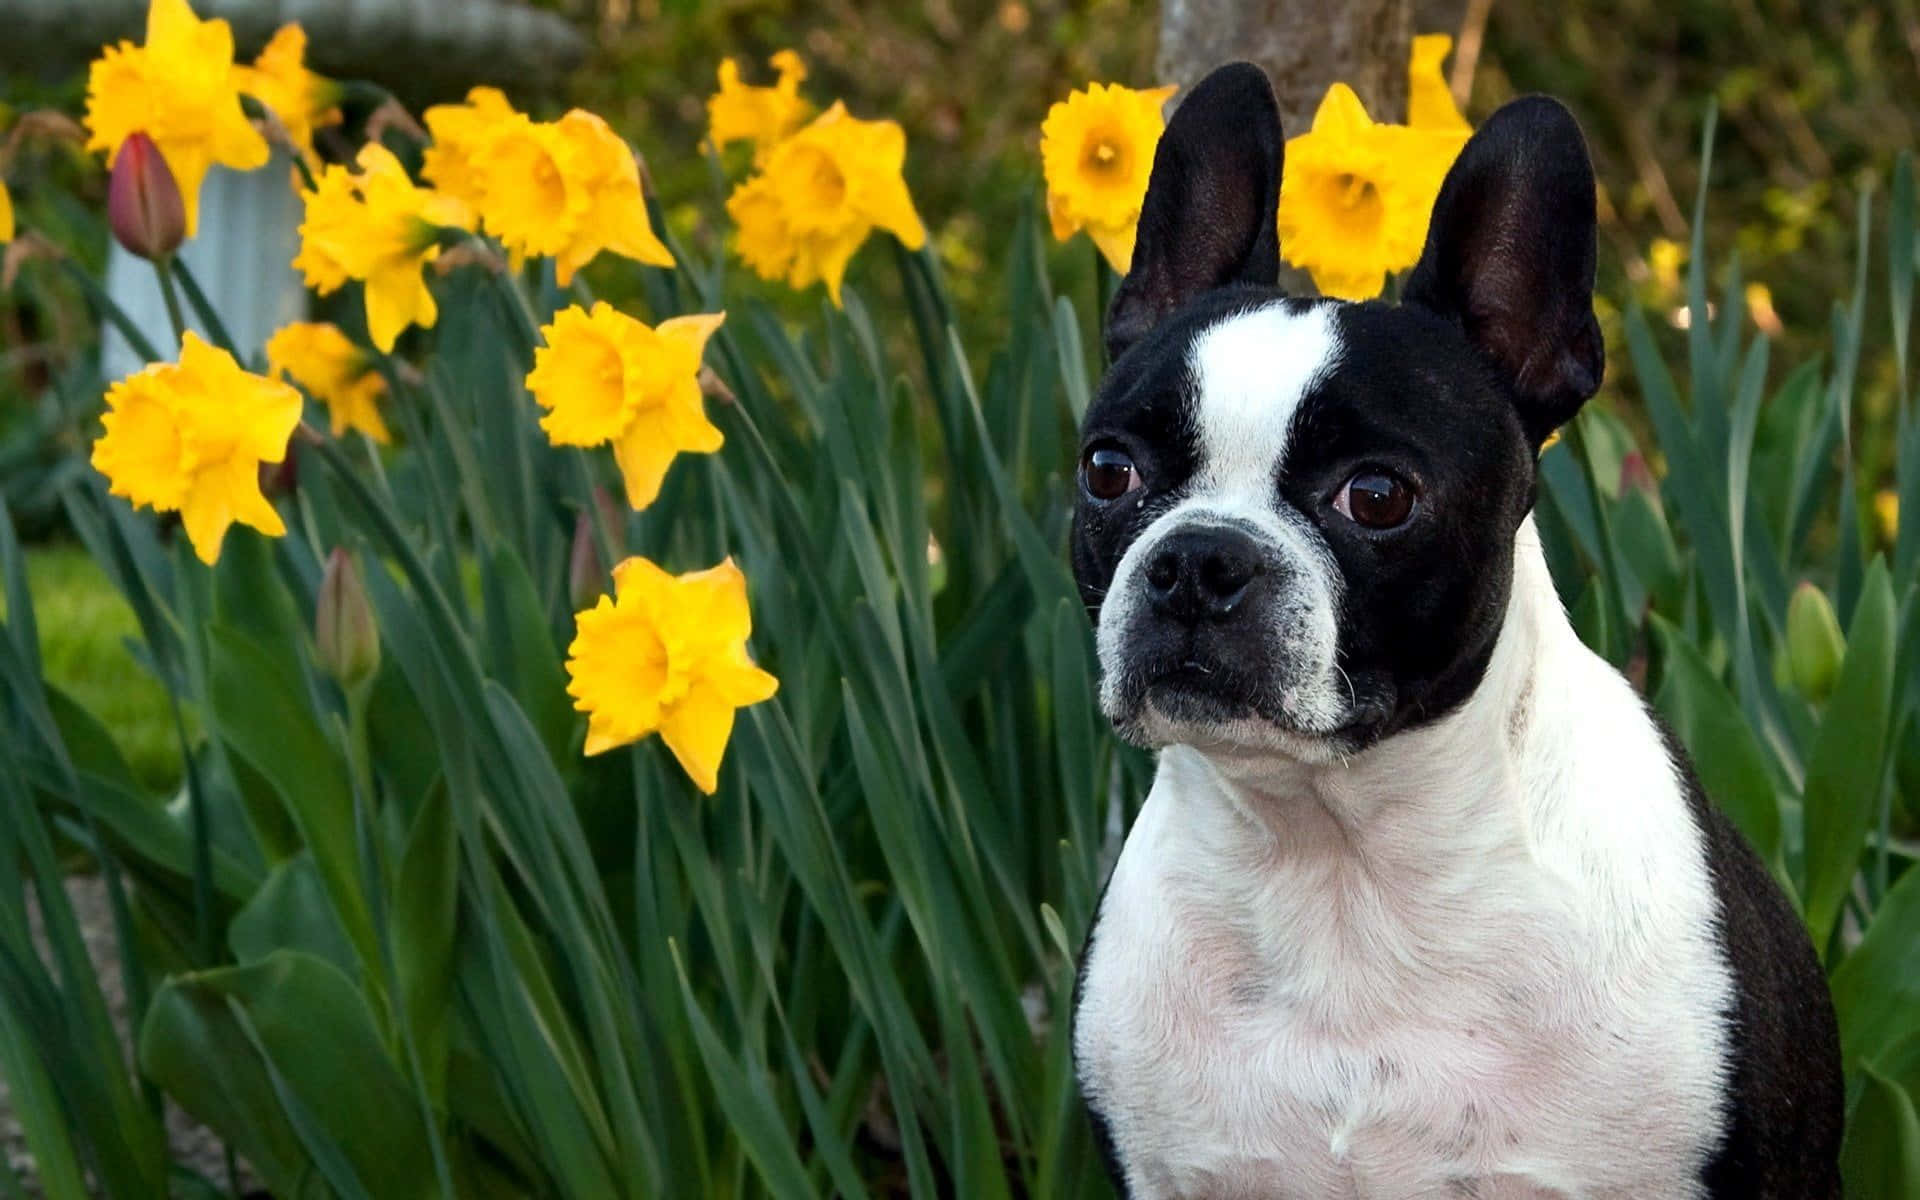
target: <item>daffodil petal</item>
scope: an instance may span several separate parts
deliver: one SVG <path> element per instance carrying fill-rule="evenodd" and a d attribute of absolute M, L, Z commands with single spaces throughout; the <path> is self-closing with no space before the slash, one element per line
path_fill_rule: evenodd
<path fill-rule="evenodd" d="M 1128 272 L 1136 238 L 1137 224 L 1129 224 L 1122 227 L 1114 228 L 1087 226 L 1087 233 L 1113 270 L 1122 275 Z"/>
<path fill-rule="evenodd" d="M 677 448 L 659 435 L 657 422 L 636 420 L 627 432 L 612 442 L 616 463 L 622 474 L 629 506 L 637 511 L 648 507 L 657 497 L 668 469 L 677 453 Z"/>
<path fill-rule="evenodd" d="M 717 773 L 734 724 L 735 707 L 716 695 L 696 692 L 685 698 L 663 717 L 660 729 L 661 736 L 689 777 L 702 792 L 710 795 L 717 791 Z"/>

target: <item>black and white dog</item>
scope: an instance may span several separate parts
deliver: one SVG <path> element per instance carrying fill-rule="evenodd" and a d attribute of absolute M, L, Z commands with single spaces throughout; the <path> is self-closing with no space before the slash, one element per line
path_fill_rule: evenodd
<path fill-rule="evenodd" d="M 1834 1014 L 1819 964 L 1797 917 L 1752 850 L 1702 795 L 1683 753 L 1621 676 L 1583 646 L 1563 615 L 1530 516 L 1541 444 L 1597 390 L 1604 356 L 1594 316 L 1595 184 L 1581 132 L 1562 106 L 1540 97 L 1507 104 L 1470 139 L 1439 193 L 1425 250 L 1397 305 L 1290 298 L 1274 287 L 1283 138 L 1273 94 L 1259 69 L 1242 63 L 1215 71 L 1177 110 L 1157 150 L 1132 265 L 1107 318 L 1114 364 L 1086 418 L 1072 554 L 1081 592 L 1096 610 L 1102 706 L 1123 736 L 1161 751 L 1155 782 L 1123 846 L 1083 956 L 1073 1035 L 1078 1075 L 1117 1183 L 1132 1197 L 1837 1197 L 1842 1089 Z"/>

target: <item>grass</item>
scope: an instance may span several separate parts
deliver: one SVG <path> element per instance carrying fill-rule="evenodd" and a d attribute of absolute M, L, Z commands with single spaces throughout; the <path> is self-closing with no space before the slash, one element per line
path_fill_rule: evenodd
<path fill-rule="evenodd" d="M 29 587 L 34 602 L 45 677 L 101 720 L 143 783 L 165 794 L 180 786 L 181 762 L 164 689 L 131 655 L 126 642 L 140 633 L 131 607 L 82 547 L 67 542 L 32 547 L 27 556 Z M 6 615 L 6 597 L 0 593 L 0 620 Z"/>

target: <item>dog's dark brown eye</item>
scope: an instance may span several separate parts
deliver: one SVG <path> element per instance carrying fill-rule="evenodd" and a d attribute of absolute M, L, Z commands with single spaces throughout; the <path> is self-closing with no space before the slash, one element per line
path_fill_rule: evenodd
<path fill-rule="evenodd" d="M 1334 502 L 1335 509 L 1360 525 L 1374 529 L 1389 529 L 1404 523 L 1411 513 L 1414 501 L 1413 490 L 1403 481 L 1382 471 L 1365 470 L 1352 477 L 1336 496 Z"/>
<path fill-rule="evenodd" d="M 1141 486 L 1140 476 L 1131 459 L 1123 450 L 1110 446 L 1100 446 L 1088 450 L 1083 459 L 1081 468 L 1083 483 L 1088 493 L 1098 500 L 1111 501 Z"/>

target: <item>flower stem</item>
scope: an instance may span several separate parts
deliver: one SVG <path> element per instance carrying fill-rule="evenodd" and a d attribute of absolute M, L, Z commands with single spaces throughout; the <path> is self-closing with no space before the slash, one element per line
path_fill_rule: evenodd
<path fill-rule="evenodd" d="M 172 259 L 172 255 L 152 261 L 159 281 L 160 288 L 174 336 L 176 346 L 182 341 L 187 328 L 176 285 L 170 270 Z"/>

